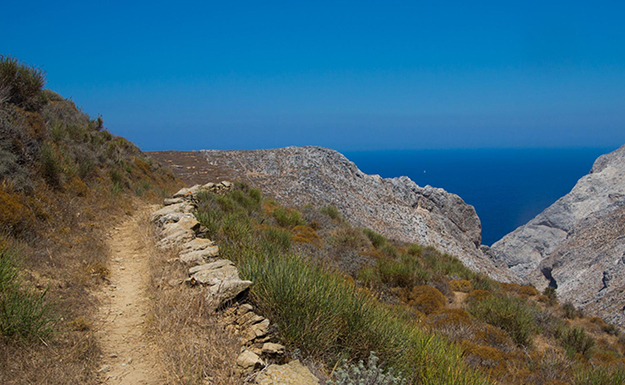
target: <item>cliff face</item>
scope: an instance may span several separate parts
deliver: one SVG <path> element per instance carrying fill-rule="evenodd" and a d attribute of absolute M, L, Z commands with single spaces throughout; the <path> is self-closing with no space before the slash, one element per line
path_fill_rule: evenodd
<path fill-rule="evenodd" d="M 504 262 L 518 276 L 533 283 L 539 288 L 549 285 L 557 288 L 557 293 L 563 301 L 569 301 L 612 322 L 623 325 L 624 321 L 622 293 L 625 289 L 625 145 L 617 150 L 598 158 L 589 174 L 581 178 L 571 192 L 560 199 L 525 225 L 520 227 L 493 245 L 489 253 L 494 260 Z"/>
<path fill-rule="evenodd" d="M 480 252 L 481 230 L 480 221 L 473 207 L 467 204 L 458 196 L 430 186 L 420 187 L 407 177 L 384 179 L 377 175 L 367 175 L 341 154 L 333 150 L 316 147 L 290 147 L 277 149 L 246 151 L 226 151 L 206 150 L 201 152 L 210 164 L 225 169 L 228 174 L 259 187 L 267 194 L 288 205 L 301 206 L 309 203 L 318 206 L 332 205 L 338 208 L 347 220 L 356 226 L 371 228 L 389 238 L 433 246 L 442 251 L 455 255 L 466 265 L 474 270 L 483 272 L 496 279 L 507 281 L 514 279 L 504 266 L 498 265 Z"/>

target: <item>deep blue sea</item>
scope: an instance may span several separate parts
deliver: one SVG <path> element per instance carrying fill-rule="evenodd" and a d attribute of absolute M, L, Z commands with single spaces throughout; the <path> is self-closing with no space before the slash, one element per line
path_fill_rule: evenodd
<path fill-rule="evenodd" d="M 615 149 L 603 148 L 591 148 L 589 149 L 472 149 L 344 152 L 345 156 L 352 161 L 364 172 L 370 174 L 378 174 L 384 177 L 408 176 L 420 186 L 430 185 L 443 188 L 462 197 L 464 201 L 474 206 L 482 222 L 482 243 L 490 245 L 519 226 L 524 224 L 573 188 L 578 179 L 588 173 L 597 157 Z"/>

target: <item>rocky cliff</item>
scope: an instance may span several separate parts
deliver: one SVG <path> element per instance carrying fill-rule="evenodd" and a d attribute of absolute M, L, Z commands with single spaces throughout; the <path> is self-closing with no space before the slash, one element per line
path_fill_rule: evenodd
<path fill-rule="evenodd" d="M 284 204 L 298 206 L 309 204 L 319 206 L 332 205 L 338 208 L 345 218 L 355 226 L 371 228 L 389 238 L 433 246 L 442 251 L 455 255 L 466 265 L 474 270 L 483 272 L 496 279 L 506 281 L 515 280 L 505 266 L 501 266 L 484 256 L 480 249 L 481 233 L 480 221 L 473 207 L 467 204 L 458 196 L 430 186 L 420 187 L 407 177 L 384 179 L 377 175 L 367 175 L 340 153 L 333 150 L 316 147 L 290 147 L 277 149 L 246 151 L 228 151 L 206 150 L 201 152 L 211 166 L 220 168 L 231 177 L 248 181 Z"/>
<path fill-rule="evenodd" d="M 525 225 L 520 227 L 494 244 L 488 253 L 495 261 L 503 262 L 522 279 L 528 280 L 541 289 L 549 285 L 556 288 L 561 300 L 571 302 L 611 322 L 623 325 L 625 321 L 623 302 L 623 293 L 625 289 L 625 145 L 617 150 L 598 158 L 589 174 L 581 178 L 571 192 L 560 199 Z"/>

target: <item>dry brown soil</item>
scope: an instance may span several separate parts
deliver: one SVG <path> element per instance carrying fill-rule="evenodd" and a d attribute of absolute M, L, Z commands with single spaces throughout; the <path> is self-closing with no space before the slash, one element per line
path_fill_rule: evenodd
<path fill-rule="evenodd" d="M 99 315 L 100 325 L 98 335 L 104 356 L 102 366 L 99 371 L 101 383 L 113 385 L 122 384 L 161 384 L 165 382 L 156 344 L 148 338 L 145 327 L 146 317 L 149 311 L 149 260 L 146 247 L 149 240 L 145 235 L 145 216 L 152 208 L 145 206 L 112 230 L 108 242 L 111 253 L 111 259 L 109 264 L 110 282 L 99 295 L 100 302 Z"/>

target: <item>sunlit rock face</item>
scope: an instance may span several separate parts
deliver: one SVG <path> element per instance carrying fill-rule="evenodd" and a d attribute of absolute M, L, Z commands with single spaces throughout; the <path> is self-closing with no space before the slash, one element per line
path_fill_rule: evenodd
<path fill-rule="evenodd" d="M 570 301 L 591 313 L 596 314 L 609 321 L 622 325 L 625 320 L 623 309 L 625 284 L 625 145 L 614 152 L 602 156 L 597 159 L 590 173 L 580 179 L 570 193 L 561 198 L 525 225 L 518 228 L 493 245 L 488 252 L 495 261 L 503 262 L 518 276 L 533 283 L 540 289 L 550 285 L 556 288 L 561 301 Z"/>

